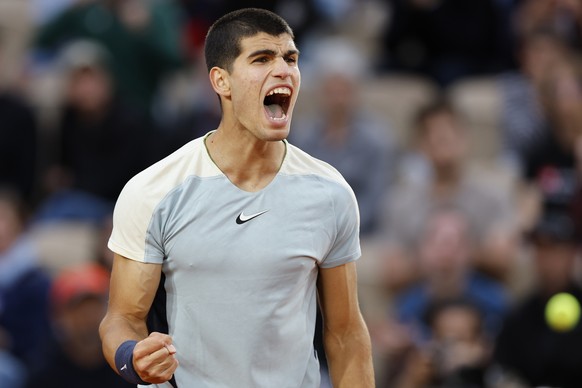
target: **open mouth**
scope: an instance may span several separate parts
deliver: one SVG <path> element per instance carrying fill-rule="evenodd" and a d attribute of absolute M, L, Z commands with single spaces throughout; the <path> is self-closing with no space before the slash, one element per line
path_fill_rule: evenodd
<path fill-rule="evenodd" d="M 281 121 L 287 119 L 287 113 L 289 108 L 291 93 L 291 89 L 287 87 L 277 87 L 269 92 L 266 96 L 263 102 L 267 115 L 273 120 L 279 120 Z"/>

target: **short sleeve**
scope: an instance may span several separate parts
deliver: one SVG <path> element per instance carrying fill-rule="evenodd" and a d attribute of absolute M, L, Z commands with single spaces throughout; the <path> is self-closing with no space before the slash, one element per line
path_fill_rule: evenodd
<path fill-rule="evenodd" d="M 361 255 L 361 250 L 359 237 L 360 221 L 358 205 L 354 194 L 351 188 L 346 183 L 341 185 L 337 185 L 334 191 L 333 200 L 333 205 L 335 221 L 335 238 L 329 251 L 320 265 L 323 268 L 330 268 L 342 265 L 358 259 Z"/>
<path fill-rule="evenodd" d="M 155 211 L 160 201 L 161 197 L 159 192 L 152 192 L 144 183 L 142 177 L 138 175 L 128 182 L 122 191 L 116 203 L 113 216 L 113 229 L 108 244 L 109 249 L 118 254 L 133 260 L 150 263 L 162 263 L 164 256 L 160 223 L 155 216 Z"/>

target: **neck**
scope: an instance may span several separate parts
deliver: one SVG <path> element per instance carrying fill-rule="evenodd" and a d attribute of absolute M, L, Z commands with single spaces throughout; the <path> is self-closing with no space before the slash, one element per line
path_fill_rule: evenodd
<path fill-rule="evenodd" d="M 441 167 L 434 170 L 434 174 L 433 185 L 437 192 L 443 191 L 447 191 L 457 186 L 461 178 L 461 171 L 459 167 L 450 165 L 452 166 Z"/>
<path fill-rule="evenodd" d="M 110 111 L 109 107 L 110 107 L 109 103 L 104 101 L 104 102 L 98 104 L 85 106 L 73 106 L 74 111 L 76 111 L 79 118 L 82 122 L 89 124 L 97 123 L 101 121 L 108 115 Z"/>
<path fill-rule="evenodd" d="M 263 141 L 254 137 L 247 131 L 240 131 L 238 135 L 231 133 L 227 134 L 224 128 L 220 127 L 205 139 L 205 143 L 210 156 L 219 169 L 226 175 L 233 184 L 243 190 L 253 192 L 261 190 L 269 184 L 280 169 L 286 150 L 285 144 L 281 141 Z"/>

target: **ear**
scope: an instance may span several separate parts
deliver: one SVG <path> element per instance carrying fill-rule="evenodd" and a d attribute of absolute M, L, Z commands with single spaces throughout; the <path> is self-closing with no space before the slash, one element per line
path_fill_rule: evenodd
<path fill-rule="evenodd" d="M 216 93 L 220 96 L 225 97 L 229 97 L 231 93 L 229 78 L 229 75 L 227 71 L 221 68 L 217 67 L 213 67 L 209 73 L 209 77 L 212 87 Z"/>

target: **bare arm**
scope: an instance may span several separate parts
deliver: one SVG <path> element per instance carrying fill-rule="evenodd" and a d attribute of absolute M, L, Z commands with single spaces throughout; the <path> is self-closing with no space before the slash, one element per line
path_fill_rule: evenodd
<path fill-rule="evenodd" d="M 115 353 L 120 344 L 128 340 L 134 340 L 138 341 L 133 353 L 133 364 L 136 371 L 145 382 L 160 383 L 169 380 L 177 366 L 177 362 L 174 356 L 175 351 L 170 337 L 166 334 L 154 333 L 148 336 L 146 319 L 158 287 L 161 276 L 161 265 L 153 264 L 147 264 L 131 260 L 116 254 L 114 260 L 111 280 L 109 304 L 107 313 L 100 326 L 100 334 L 103 344 L 103 351 L 106 359 L 112 368 L 117 371 L 115 364 Z"/>
<path fill-rule="evenodd" d="M 318 290 L 323 318 L 324 329 L 323 338 L 333 386 L 337 388 L 349 388 L 360 387 L 371 388 L 375 387 L 371 350 L 371 343 L 369 334 L 359 308 L 357 293 L 357 277 L 355 263 L 352 262 L 338 267 L 327 269 L 320 269 L 318 283 Z"/>

